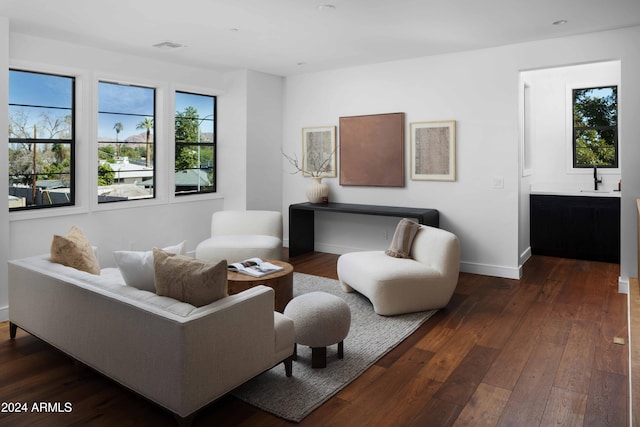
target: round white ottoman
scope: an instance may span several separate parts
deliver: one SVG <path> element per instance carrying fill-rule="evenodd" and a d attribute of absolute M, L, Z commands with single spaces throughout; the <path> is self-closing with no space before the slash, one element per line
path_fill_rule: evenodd
<path fill-rule="evenodd" d="M 338 358 L 344 358 L 343 341 L 350 329 L 351 315 L 349 307 L 342 298 L 323 292 L 311 292 L 294 298 L 285 306 L 284 315 L 293 320 L 294 325 L 296 345 L 301 344 L 312 348 L 312 368 L 326 368 L 326 347 L 338 343 Z"/>

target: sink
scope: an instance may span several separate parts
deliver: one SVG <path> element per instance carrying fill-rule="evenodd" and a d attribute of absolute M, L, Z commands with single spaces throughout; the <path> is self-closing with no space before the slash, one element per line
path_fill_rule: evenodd
<path fill-rule="evenodd" d="M 595 197 L 621 197 L 621 192 L 616 190 L 588 190 L 582 189 L 584 190 L 580 190 L 580 194 L 584 195 L 586 198 L 586 196 Z"/>
<path fill-rule="evenodd" d="M 555 183 L 553 184 L 532 184 L 531 189 L 531 195 L 547 195 L 570 196 L 595 197 L 621 197 L 621 192 L 615 189 L 604 187 L 604 186 L 595 191 L 591 185 L 591 189 L 586 183 L 580 185 L 562 184 Z"/>

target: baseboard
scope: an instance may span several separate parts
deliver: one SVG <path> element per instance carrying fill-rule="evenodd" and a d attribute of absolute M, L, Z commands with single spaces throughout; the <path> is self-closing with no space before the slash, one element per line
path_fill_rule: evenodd
<path fill-rule="evenodd" d="M 516 268 L 510 267 L 492 265 L 476 263 L 466 262 L 462 261 L 461 264 L 461 272 L 469 273 L 488 276 L 492 276 L 519 280 L 522 276 L 522 266 Z"/>
<path fill-rule="evenodd" d="M 618 292 L 622 294 L 629 294 L 629 279 L 620 276 L 618 280 Z"/>
<path fill-rule="evenodd" d="M 336 245 L 332 245 L 320 243 L 315 242 L 314 251 L 332 254 L 338 254 L 338 255 L 347 253 L 352 252 L 368 250 L 372 249 L 364 249 L 360 247 L 353 247 Z M 283 247 L 289 247 L 288 239 L 283 239 Z"/>
<path fill-rule="evenodd" d="M 328 244 L 316 243 L 315 246 L 315 250 L 321 252 L 335 254 L 343 254 L 351 252 L 361 251 L 366 250 L 371 250 L 369 249 L 364 249 L 356 247 L 343 246 L 333 245 Z"/>
<path fill-rule="evenodd" d="M 531 247 L 528 247 L 520 256 L 519 262 L 520 268 L 528 261 L 532 254 L 531 251 Z"/>
<path fill-rule="evenodd" d="M 0 307 L 0 322 L 6 321 L 9 320 L 9 310 L 8 306 L 4 307 Z"/>

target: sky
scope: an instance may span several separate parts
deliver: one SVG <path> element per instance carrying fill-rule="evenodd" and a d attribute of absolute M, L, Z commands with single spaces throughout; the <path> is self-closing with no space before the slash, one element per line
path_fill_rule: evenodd
<path fill-rule="evenodd" d="M 117 135 L 119 141 L 125 140 L 128 136 L 142 133 L 145 129 L 137 129 L 137 125 L 147 117 L 153 117 L 154 111 L 154 98 L 155 92 L 154 88 L 126 85 L 122 85 L 105 82 L 98 82 L 98 135 L 111 140 L 115 140 L 117 134 L 114 128 L 115 123 L 122 123 L 123 130 Z M 47 75 L 43 74 L 11 70 L 9 76 L 9 104 L 31 105 L 60 108 L 65 110 L 47 109 L 48 114 L 52 115 L 58 113 L 63 117 L 69 113 L 67 109 L 72 107 L 73 77 Z M 213 132 L 213 124 L 214 104 L 212 97 L 180 92 L 176 92 L 175 107 L 177 111 L 182 111 L 188 106 L 195 107 L 202 121 L 201 128 L 202 132 Z M 30 114 L 31 121 L 36 121 L 41 110 L 27 107 L 19 107 L 24 111 Z M 14 112 L 18 107 L 11 107 Z"/>

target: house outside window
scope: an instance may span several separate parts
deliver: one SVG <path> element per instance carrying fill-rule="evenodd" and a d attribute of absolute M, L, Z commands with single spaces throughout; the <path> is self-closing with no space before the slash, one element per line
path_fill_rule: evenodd
<path fill-rule="evenodd" d="M 600 87 L 573 89 L 573 168 L 590 168 L 595 166 L 599 168 L 618 168 L 618 120 L 617 85 Z"/>
<path fill-rule="evenodd" d="M 100 81 L 98 85 L 98 203 L 104 203 L 153 198 L 155 193 L 155 88 Z"/>
<path fill-rule="evenodd" d="M 216 125 L 217 121 L 216 114 L 217 100 L 215 96 L 205 95 L 183 92 L 176 92 L 175 99 L 176 112 L 175 119 L 175 196 L 181 195 L 211 193 L 216 191 L 216 142 L 217 138 Z"/>
<path fill-rule="evenodd" d="M 74 173 L 75 133 L 74 129 L 75 113 L 75 77 L 12 69 L 9 72 L 9 136 L 8 140 L 9 160 L 8 168 L 9 182 L 9 211 L 74 205 Z"/>

